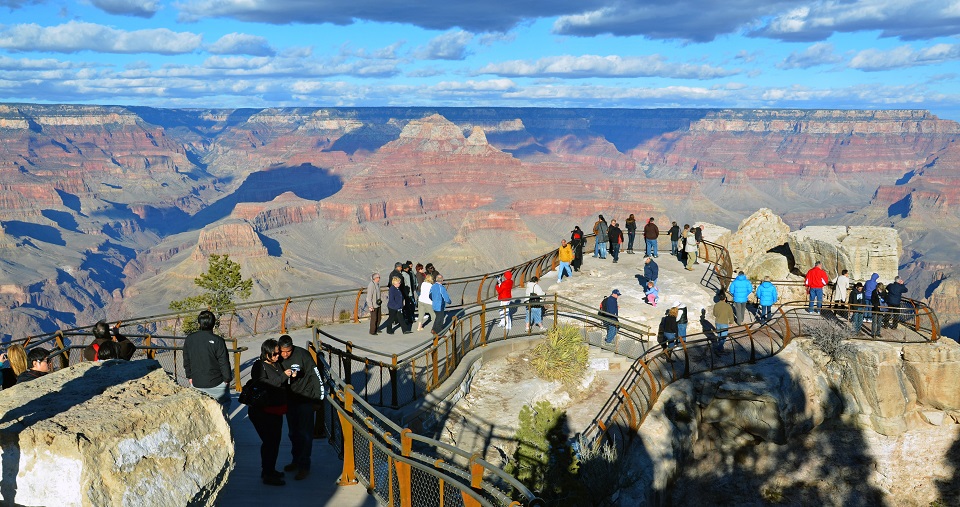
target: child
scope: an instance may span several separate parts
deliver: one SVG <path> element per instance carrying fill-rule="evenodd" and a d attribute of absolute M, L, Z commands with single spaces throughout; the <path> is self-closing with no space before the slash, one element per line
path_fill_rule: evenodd
<path fill-rule="evenodd" d="M 655 307 L 656 307 L 659 300 L 659 290 L 653 281 L 647 281 L 647 288 L 645 292 L 647 303 Z"/>

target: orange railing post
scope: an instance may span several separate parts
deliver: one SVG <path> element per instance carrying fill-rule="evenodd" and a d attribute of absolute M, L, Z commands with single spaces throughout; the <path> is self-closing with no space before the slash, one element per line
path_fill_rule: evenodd
<path fill-rule="evenodd" d="M 284 304 L 281 312 L 280 323 L 280 334 L 287 334 L 286 323 L 285 325 L 287 312 L 290 303 L 292 298 L 287 298 Z"/>
<path fill-rule="evenodd" d="M 399 487 L 400 503 L 400 507 L 412 507 L 412 495 L 411 468 L 410 464 L 398 460 L 396 463 L 396 469 Z M 405 457 L 410 457 L 412 446 L 412 440 L 410 436 L 411 430 L 406 428 L 401 431 L 400 437 L 401 439 L 401 455 Z"/>
<path fill-rule="evenodd" d="M 337 411 L 340 420 L 343 437 L 343 466 L 342 473 L 337 483 L 340 486 L 345 486 L 354 485 L 358 483 L 356 476 L 354 448 L 354 428 L 352 422 L 341 412 Z M 354 393 L 351 385 L 346 385 L 343 394 L 343 409 L 349 414 L 353 414 Z M 371 481 L 374 479 L 371 473 Z"/>

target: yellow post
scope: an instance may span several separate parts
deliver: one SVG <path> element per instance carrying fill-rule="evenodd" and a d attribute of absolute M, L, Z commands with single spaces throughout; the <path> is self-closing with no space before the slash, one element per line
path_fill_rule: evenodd
<path fill-rule="evenodd" d="M 155 359 L 156 351 L 152 349 L 148 349 L 146 353 L 147 357 L 152 360 Z M 148 334 L 144 340 L 144 345 L 148 347 L 152 346 L 152 337 Z"/>
<path fill-rule="evenodd" d="M 396 462 L 396 468 L 399 487 L 400 503 L 400 507 L 412 507 L 412 495 L 411 468 L 410 464 L 397 460 Z M 412 449 L 412 440 L 409 435 L 412 431 L 406 428 L 401 431 L 401 454 L 405 457 L 409 457 Z"/>
<path fill-rule="evenodd" d="M 355 471 L 354 440 L 354 428 L 351 420 L 347 418 L 344 414 L 338 411 L 343 437 L 343 470 L 340 478 L 337 483 L 340 486 L 346 486 L 358 484 Z M 354 392 L 351 385 L 347 385 L 344 391 L 344 410 L 351 415 L 353 411 Z"/>
<path fill-rule="evenodd" d="M 241 354 L 239 350 L 238 341 L 237 337 L 232 339 L 234 351 L 234 366 L 235 386 L 235 390 L 239 392 L 242 390 L 241 375 Z"/>
<path fill-rule="evenodd" d="M 479 454 L 474 454 L 470 459 L 471 487 L 475 490 L 479 490 L 482 483 L 483 473 L 483 466 L 475 461 L 480 458 Z M 463 497 L 463 502 L 465 507 L 480 507 L 480 502 L 475 498 L 465 492 L 461 492 Z"/>

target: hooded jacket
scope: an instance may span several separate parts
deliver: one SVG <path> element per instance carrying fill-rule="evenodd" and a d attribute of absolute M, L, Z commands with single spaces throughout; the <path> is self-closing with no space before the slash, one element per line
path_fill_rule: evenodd
<path fill-rule="evenodd" d="M 735 303 L 746 303 L 750 294 L 753 292 L 754 288 L 751 282 L 747 278 L 745 274 L 739 274 L 731 283 L 728 289 L 732 296 Z"/>
<path fill-rule="evenodd" d="M 512 299 L 512 291 L 513 287 L 512 272 L 508 270 L 509 271 L 504 272 L 502 281 L 495 286 L 499 301 L 508 301 Z"/>
<path fill-rule="evenodd" d="M 772 306 L 778 299 L 778 294 L 775 285 L 768 281 L 764 281 L 756 288 L 756 296 L 760 305 L 763 306 Z"/>
<path fill-rule="evenodd" d="M 868 281 L 864 285 L 864 294 L 867 301 L 870 301 L 873 293 L 877 285 L 879 278 L 879 273 L 873 273 Z"/>

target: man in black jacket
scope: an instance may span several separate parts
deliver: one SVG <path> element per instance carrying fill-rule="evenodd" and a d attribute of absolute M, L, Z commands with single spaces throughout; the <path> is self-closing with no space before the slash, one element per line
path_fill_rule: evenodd
<path fill-rule="evenodd" d="M 21 373 L 17 378 L 16 384 L 22 384 L 26 382 L 34 380 L 50 373 L 49 356 L 49 351 L 41 347 L 37 347 L 30 350 L 27 356 L 27 364 L 30 365 L 28 369 Z"/>
<path fill-rule="evenodd" d="M 94 361 L 99 360 L 99 347 L 104 343 L 111 341 L 117 343 L 120 352 L 118 358 L 127 360 L 131 359 L 136 350 L 136 346 L 127 338 L 119 332 L 119 328 L 115 327 L 111 328 L 105 321 L 101 320 L 92 327 L 92 333 L 94 337 L 94 341 L 84 349 L 82 354 L 85 361 Z"/>
<path fill-rule="evenodd" d="M 325 389 L 321 372 L 310 353 L 303 348 L 294 346 L 292 337 L 283 334 L 278 340 L 283 370 L 289 369 L 293 371 L 288 386 L 288 409 L 286 415 L 288 427 L 288 434 L 291 444 L 292 462 L 284 467 L 285 471 L 298 470 L 294 480 L 302 480 L 308 477 L 311 464 L 314 422 L 314 403 L 322 401 L 325 395 Z"/>
<path fill-rule="evenodd" d="M 197 319 L 199 330 L 187 336 L 184 343 L 183 360 L 185 373 L 192 386 L 217 400 L 221 405 L 225 417 L 229 415 L 230 402 L 229 383 L 232 377 L 227 349 L 224 339 L 212 332 L 217 322 L 216 316 L 212 312 L 205 310 L 200 313 Z"/>
<path fill-rule="evenodd" d="M 889 325 L 894 329 L 898 328 L 898 324 L 902 317 L 902 313 L 900 309 L 902 301 L 902 296 L 907 292 L 907 288 L 903 282 L 902 278 L 897 276 L 894 282 L 887 286 L 887 297 L 886 301 L 890 318 L 893 322 Z"/>

